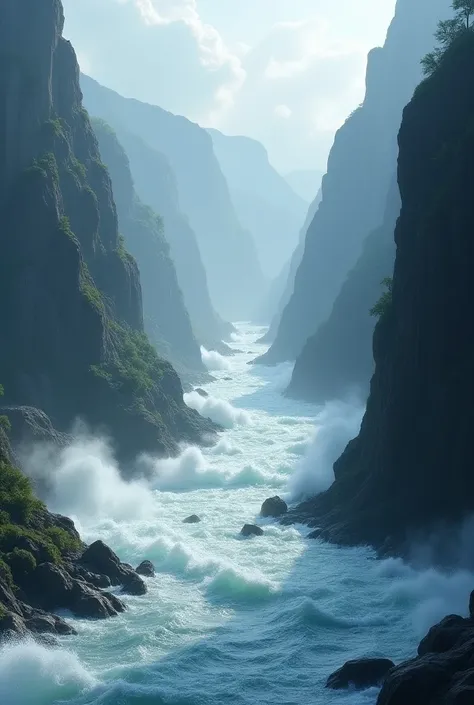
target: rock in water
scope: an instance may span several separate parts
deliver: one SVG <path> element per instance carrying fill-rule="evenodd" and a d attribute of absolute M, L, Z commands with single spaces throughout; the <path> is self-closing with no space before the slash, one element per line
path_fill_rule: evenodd
<path fill-rule="evenodd" d="M 141 595 L 147 593 L 147 586 L 131 566 L 121 563 L 117 555 L 105 544 L 100 539 L 89 546 L 84 552 L 79 562 L 86 568 L 92 572 L 107 576 L 110 580 L 112 585 L 122 585 L 124 593 L 136 595 Z"/>
<path fill-rule="evenodd" d="M 288 507 L 285 501 L 278 496 L 274 496 L 274 497 L 266 499 L 262 505 L 260 513 L 262 517 L 279 517 L 287 513 Z"/>
<path fill-rule="evenodd" d="M 148 577 L 155 577 L 155 570 L 154 566 L 152 562 L 148 560 L 144 560 L 136 569 L 136 573 Z"/>
<path fill-rule="evenodd" d="M 208 398 L 209 396 L 209 395 L 206 391 L 201 388 L 196 388 L 194 391 L 202 397 L 204 398 Z"/>
<path fill-rule="evenodd" d="M 196 515 L 191 515 L 183 520 L 183 523 L 189 524 L 193 524 L 198 523 L 201 521 L 200 517 Z"/>
<path fill-rule="evenodd" d="M 256 536 L 260 536 L 264 534 L 264 531 L 259 527 L 255 525 L 253 525 L 245 524 L 241 530 L 241 535 L 247 537 Z"/>
<path fill-rule="evenodd" d="M 359 689 L 374 687 L 380 685 L 384 680 L 387 674 L 395 665 L 391 660 L 379 658 L 362 658 L 364 659 L 353 660 L 346 663 L 339 669 L 329 676 L 326 685 L 327 688 L 338 689 L 345 689 L 352 685 Z"/>

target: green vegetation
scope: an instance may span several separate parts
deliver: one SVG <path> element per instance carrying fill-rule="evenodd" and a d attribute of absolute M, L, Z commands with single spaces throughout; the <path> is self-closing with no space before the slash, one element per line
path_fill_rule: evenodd
<path fill-rule="evenodd" d="M 80 285 L 81 291 L 91 306 L 93 306 L 99 313 L 104 314 L 105 310 L 104 302 L 101 294 L 97 288 L 91 276 L 86 263 L 82 261 L 81 263 L 80 278 Z"/>
<path fill-rule="evenodd" d="M 13 576 L 25 575 L 36 568 L 36 559 L 32 551 L 34 550 L 42 559 L 56 563 L 60 562 L 64 553 L 78 549 L 80 544 L 77 538 L 63 528 L 49 525 L 45 506 L 34 494 L 28 478 L 19 470 L 11 465 L 7 457 L 0 452 L 0 578 L 14 587 Z"/>
<path fill-rule="evenodd" d="M 122 389 L 132 393 L 136 399 L 142 399 L 144 395 L 152 391 L 163 374 L 164 363 L 159 357 L 145 334 L 119 324 L 115 321 L 109 319 L 107 326 L 113 345 L 114 352 L 107 361 L 99 365 L 92 366 L 92 372 L 106 380 L 117 389 Z"/>
<path fill-rule="evenodd" d="M 3 428 L 3 430 L 8 431 L 10 430 L 10 423 L 8 417 L 4 415 L 0 415 L 0 428 Z M 4 389 L 2 385 L 0 383 L 0 396 L 1 398 L 4 394 Z"/>
<path fill-rule="evenodd" d="M 370 311 L 370 315 L 376 317 L 380 318 L 386 315 L 390 308 L 392 303 L 392 293 L 393 281 L 391 277 L 386 277 L 381 283 L 386 289 L 382 294 L 380 298 L 375 305 Z"/>
<path fill-rule="evenodd" d="M 440 64 L 448 48 L 452 45 L 454 41 L 467 32 L 471 32 L 474 28 L 474 0 L 453 0 L 452 7 L 456 16 L 452 19 L 440 21 L 435 35 L 438 45 L 433 51 L 425 56 L 422 60 L 422 65 L 424 73 L 428 76 L 434 73 Z"/>
<path fill-rule="evenodd" d="M 44 177 L 51 176 L 55 185 L 59 185 L 59 175 L 58 168 L 55 156 L 52 152 L 47 152 L 40 157 L 34 160 L 32 164 L 25 172 L 28 175 L 42 174 Z"/>

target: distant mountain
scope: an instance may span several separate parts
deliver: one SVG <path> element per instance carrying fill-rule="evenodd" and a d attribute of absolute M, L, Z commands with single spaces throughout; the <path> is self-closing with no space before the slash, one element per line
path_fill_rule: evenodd
<path fill-rule="evenodd" d="M 117 209 L 119 230 L 124 239 L 124 245 L 135 258 L 139 267 L 142 290 L 145 331 L 160 355 L 171 362 L 183 378 L 198 379 L 207 375 L 203 364 L 199 346 L 194 336 L 190 320 L 178 282 L 174 265 L 170 256 L 170 248 L 163 234 L 162 222 L 150 207 L 141 202 L 135 191 L 128 158 L 115 133 L 109 125 L 100 119 L 92 118 L 91 123 L 98 141 L 102 160 L 109 170 Z"/>
<path fill-rule="evenodd" d="M 368 235 L 382 224 L 387 197 L 398 152 L 397 135 L 401 122 L 403 108 L 410 99 L 422 75 L 420 60 L 433 46 L 433 36 L 438 20 L 447 14 L 449 0 L 426 0 L 416 3 L 399 0 L 384 46 L 371 51 L 368 59 L 365 101 L 352 114 L 338 132 L 328 160 L 328 169 L 322 183 L 322 202 L 308 230 L 303 257 L 295 278 L 294 292 L 283 313 L 276 339 L 264 360 L 270 364 L 296 359 L 307 340 L 329 316 L 337 296 L 349 272 L 356 264 Z"/>
<path fill-rule="evenodd" d="M 290 258 L 298 242 L 298 234 L 306 214 L 307 202 L 294 192 L 287 182 L 270 164 L 267 152 L 261 143 L 247 137 L 235 136 L 227 136 L 216 130 L 208 130 L 213 140 L 214 150 L 228 184 L 232 200 L 241 223 L 252 233 L 257 249 L 263 271 L 268 278 L 276 277 Z"/>
<path fill-rule="evenodd" d="M 174 115 L 158 107 L 125 98 L 99 84 L 88 76 L 82 76 L 82 86 L 85 104 L 90 113 L 107 121 L 116 131 L 125 130 L 139 137 L 150 147 L 165 155 L 175 175 L 178 189 L 179 204 L 197 237 L 199 247 L 206 271 L 212 301 L 219 314 L 228 321 L 249 318 L 265 288 L 265 284 L 252 236 L 240 223 L 230 196 L 228 187 L 214 152 L 212 140 L 207 132 L 185 118 Z"/>
<path fill-rule="evenodd" d="M 315 196 L 320 188 L 324 172 L 317 170 L 295 170 L 283 176 L 291 187 L 298 195 L 309 203 L 313 201 Z"/>
<path fill-rule="evenodd" d="M 114 125 L 117 136 L 127 155 L 136 190 L 141 200 L 159 214 L 163 221 L 165 238 L 170 247 L 171 257 L 175 266 L 179 284 L 183 294 L 185 304 L 190 316 L 193 330 L 198 342 L 210 349 L 215 349 L 226 354 L 229 350 L 222 341 L 230 336 L 232 326 L 224 322 L 213 309 L 208 289 L 207 280 L 196 237 L 187 219 L 180 211 L 176 179 L 166 157 L 147 145 L 143 140 L 119 125 Z"/>

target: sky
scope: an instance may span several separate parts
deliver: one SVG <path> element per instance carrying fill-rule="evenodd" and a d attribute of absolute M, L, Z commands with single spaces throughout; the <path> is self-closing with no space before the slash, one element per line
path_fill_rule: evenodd
<path fill-rule="evenodd" d="M 74 45 L 83 71 L 123 95 L 158 105 L 177 114 L 183 115 L 205 127 L 214 127 L 228 134 L 246 135 L 261 141 L 268 150 L 271 162 L 282 173 L 303 169 L 324 170 L 335 132 L 349 114 L 363 100 L 367 53 L 373 47 L 383 44 L 388 26 L 394 12 L 395 0 L 63 0 L 66 17 L 65 35 Z"/>

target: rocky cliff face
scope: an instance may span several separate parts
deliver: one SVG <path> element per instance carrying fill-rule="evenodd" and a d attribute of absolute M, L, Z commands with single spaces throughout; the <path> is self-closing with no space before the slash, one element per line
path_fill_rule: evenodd
<path fill-rule="evenodd" d="M 84 76 L 82 82 L 86 106 L 91 113 L 104 119 L 116 129 L 121 127 L 140 137 L 152 148 L 164 154 L 169 162 L 177 180 L 180 204 L 197 236 L 199 247 L 207 274 L 212 301 L 219 314 L 226 320 L 241 320 L 251 315 L 264 289 L 264 280 L 259 266 L 255 245 L 249 232 L 241 226 L 234 209 L 226 182 L 213 151 L 212 140 L 208 133 L 195 124 L 182 117 L 178 117 L 157 107 L 126 99 L 114 92 L 104 88 L 91 79 Z"/>
<path fill-rule="evenodd" d="M 376 318 L 371 312 L 383 289 L 381 282 L 386 278 L 392 276 L 395 253 L 393 234 L 400 207 L 400 199 L 396 179 L 390 191 L 383 225 L 370 234 L 364 243 L 363 250 L 354 268 L 349 273 L 327 321 L 322 324 L 315 335 L 309 338 L 296 362 L 288 392 L 289 396 L 317 403 L 348 397 L 353 397 L 364 402 L 368 395 L 370 381 L 374 367 L 372 348 L 372 340 Z"/>
<path fill-rule="evenodd" d="M 329 537 L 340 541 L 381 543 L 388 537 L 400 541 L 408 530 L 429 526 L 434 522 L 459 519 L 474 508 L 474 479 L 471 471 L 474 377 L 474 327 L 472 314 L 472 273 L 474 262 L 472 192 L 474 173 L 474 92 L 466 80 L 474 66 L 474 35 L 470 32 L 452 47 L 436 73 L 420 85 L 405 111 L 400 133 L 399 182 L 402 206 L 395 233 L 397 247 L 392 300 L 377 326 L 374 339 L 376 367 L 366 412 L 359 436 L 351 442 L 335 466 L 335 482 L 329 491 L 300 509 L 326 528 Z"/>
<path fill-rule="evenodd" d="M 101 160 L 87 114 L 82 107 L 77 60 L 70 44 L 61 38 L 63 15 L 60 0 L 6 0 L 0 12 L 0 218 L 3 226 L 0 232 L 0 323 L 3 343 L 0 350 L 0 366 L 8 405 L 28 405 L 44 409 L 59 430 L 67 430 L 78 415 L 94 428 L 105 427 L 115 440 L 119 456 L 126 459 L 141 451 L 173 452 L 179 439 L 197 440 L 209 426 L 183 404 L 180 381 L 170 364 L 159 359 L 143 333 L 141 290 L 136 262 L 121 245 L 109 175 Z"/>
<path fill-rule="evenodd" d="M 298 243 L 298 234 L 307 211 L 308 203 L 294 192 L 288 183 L 271 165 L 265 148 L 258 141 L 245 137 L 227 136 L 216 130 L 208 130 L 212 138 L 215 152 L 229 187 L 231 197 L 241 224 L 251 232 L 256 245 L 260 263 L 266 277 L 273 279 L 278 275 L 289 260 Z"/>
<path fill-rule="evenodd" d="M 178 280 L 197 340 L 207 348 L 226 352 L 222 339 L 227 339 L 232 331 L 232 326 L 221 319 L 212 306 L 208 288 L 207 278 L 195 234 L 191 227 L 187 218 L 181 213 L 176 179 L 168 161 L 164 155 L 149 146 L 143 140 L 121 126 L 118 117 L 114 115 L 113 127 L 128 157 L 136 191 L 141 200 L 159 214 L 163 221 L 165 238 L 169 245 L 171 257 L 175 266 Z"/>
<path fill-rule="evenodd" d="M 199 346 L 194 336 L 167 243 L 164 237 L 162 223 L 158 216 L 147 206 L 140 201 L 135 191 L 127 156 L 115 133 L 104 121 L 94 118 L 92 124 L 99 146 L 101 157 L 108 169 L 111 177 L 115 202 L 117 207 L 119 230 L 124 239 L 124 246 L 134 257 L 139 267 L 142 288 L 145 331 L 160 355 L 171 362 L 183 378 L 194 377 L 196 381 L 204 377 L 206 371 L 202 361 Z"/>
<path fill-rule="evenodd" d="M 283 314 L 276 339 L 264 361 L 271 363 L 297 358 L 307 340 L 328 317 L 347 274 L 360 256 L 363 243 L 368 234 L 381 225 L 397 151 L 396 138 L 403 110 L 421 76 L 420 59 L 433 46 L 433 34 L 437 21 L 449 14 L 450 0 L 422 0 L 416 4 L 408 0 L 398 0 L 395 17 L 390 27 L 384 48 L 371 51 L 368 61 L 366 95 L 363 105 L 354 112 L 337 134 L 329 159 L 327 173 L 323 180 L 321 204 L 307 234 L 304 255 L 296 276 L 294 292 Z"/>

